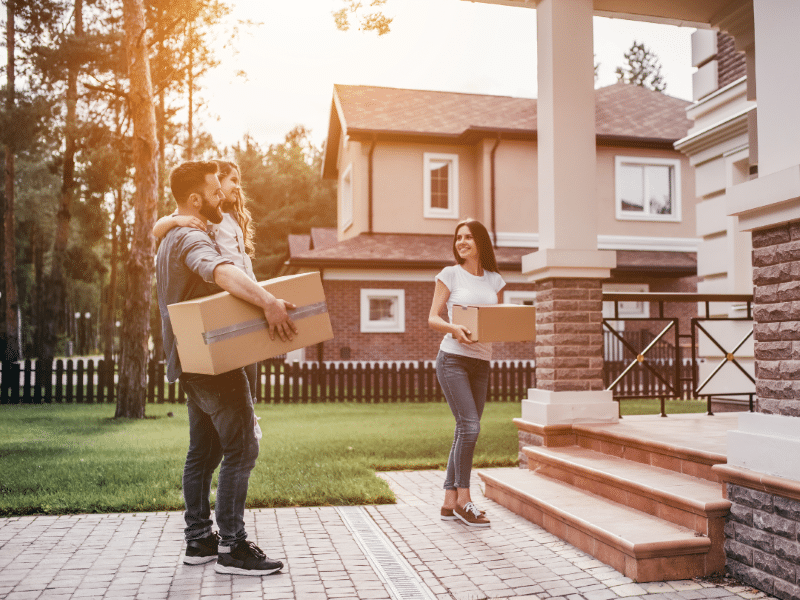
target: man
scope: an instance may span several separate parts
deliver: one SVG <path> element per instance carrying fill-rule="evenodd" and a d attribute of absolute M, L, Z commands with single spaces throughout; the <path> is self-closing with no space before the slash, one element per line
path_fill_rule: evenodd
<path fill-rule="evenodd" d="M 186 394 L 190 428 L 190 443 L 183 474 L 187 549 L 183 561 L 188 564 L 202 564 L 217 559 L 215 570 L 220 573 L 252 575 L 267 575 L 283 568 L 282 562 L 269 559 L 254 543 L 248 542 L 244 524 L 244 511 L 250 473 L 259 454 L 255 430 L 256 421 L 250 389 L 244 368 L 213 376 L 182 372 L 167 305 L 218 292 L 222 289 L 263 309 L 271 339 L 277 333 L 282 340 L 290 340 L 297 331 L 286 311 L 295 305 L 276 298 L 259 286 L 229 260 L 221 256 L 214 243 L 205 231 L 192 227 L 175 227 L 169 231 L 159 246 L 156 265 L 159 303 L 167 365 L 167 377 L 170 382 L 179 379 Z M 220 205 L 223 197 L 215 163 L 194 161 L 180 164 L 170 173 L 170 187 L 178 206 L 178 214 L 218 223 L 222 220 Z M 213 532 L 210 516 L 210 491 L 213 472 L 220 463 L 215 511 L 219 534 Z"/>

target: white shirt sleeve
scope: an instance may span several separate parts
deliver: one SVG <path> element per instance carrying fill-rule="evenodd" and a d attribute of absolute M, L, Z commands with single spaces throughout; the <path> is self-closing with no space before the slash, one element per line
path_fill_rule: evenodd
<path fill-rule="evenodd" d="M 453 280 L 454 274 L 452 268 L 446 267 L 436 275 L 435 279 L 441 281 L 451 292 L 453 289 Z"/>
<path fill-rule="evenodd" d="M 499 273 L 493 273 L 492 281 L 492 285 L 495 291 L 495 292 L 499 292 L 506 284 L 502 277 Z"/>

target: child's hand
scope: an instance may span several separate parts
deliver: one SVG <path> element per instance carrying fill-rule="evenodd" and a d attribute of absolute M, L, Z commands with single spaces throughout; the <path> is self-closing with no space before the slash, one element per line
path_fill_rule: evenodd
<path fill-rule="evenodd" d="M 199 229 L 203 231 L 207 231 L 207 227 L 205 221 L 193 216 L 183 215 L 173 215 L 172 219 L 173 218 L 177 226 L 184 227 L 193 227 Z"/>

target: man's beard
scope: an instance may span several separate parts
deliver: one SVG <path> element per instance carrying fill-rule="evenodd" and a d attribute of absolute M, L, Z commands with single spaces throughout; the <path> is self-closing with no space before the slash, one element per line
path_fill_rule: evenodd
<path fill-rule="evenodd" d="M 199 213 L 209 221 L 214 224 L 219 224 L 224 218 L 219 206 L 213 207 L 204 196 L 203 201 Z"/>

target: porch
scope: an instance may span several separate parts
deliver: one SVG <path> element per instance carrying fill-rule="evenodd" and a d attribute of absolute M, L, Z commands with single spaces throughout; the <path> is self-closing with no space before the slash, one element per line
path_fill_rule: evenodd
<path fill-rule="evenodd" d="M 727 463 L 727 431 L 737 429 L 737 413 L 725 413 L 712 416 L 698 414 L 629 416 L 614 424 L 580 424 L 541 426 L 518 419 L 514 420 L 520 432 L 520 462 L 523 469 L 480 473 L 486 496 L 639 582 L 662 581 L 712 575 L 725 571 L 725 523 L 731 504 L 726 496 L 725 485 L 713 465 Z"/>

